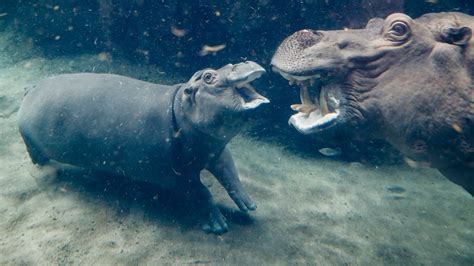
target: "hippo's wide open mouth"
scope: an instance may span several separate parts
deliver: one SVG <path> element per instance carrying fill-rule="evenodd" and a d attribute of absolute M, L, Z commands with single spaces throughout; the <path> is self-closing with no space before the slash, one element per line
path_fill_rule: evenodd
<path fill-rule="evenodd" d="M 266 71 L 260 66 L 255 63 L 247 61 L 243 66 L 237 69 L 233 69 L 233 73 L 229 75 L 228 80 L 232 83 L 237 95 L 239 96 L 240 105 L 243 110 L 250 110 L 256 108 L 262 104 L 271 102 L 267 98 L 257 92 L 253 86 L 249 83 L 261 77 Z"/>
<path fill-rule="evenodd" d="M 289 124 L 293 126 L 299 131 L 304 134 L 312 134 L 323 130 L 335 125 L 340 114 L 340 96 L 335 93 L 340 90 L 334 90 L 333 87 L 335 86 L 334 79 L 328 72 L 322 72 L 307 76 L 300 76 L 289 74 L 274 66 L 273 65 L 273 70 L 288 80 L 290 85 L 297 84 L 300 89 L 300 96 L 301 104 L 295 104 L 291 105 L 292 110 L 299 112 L 290 117 Z"/>

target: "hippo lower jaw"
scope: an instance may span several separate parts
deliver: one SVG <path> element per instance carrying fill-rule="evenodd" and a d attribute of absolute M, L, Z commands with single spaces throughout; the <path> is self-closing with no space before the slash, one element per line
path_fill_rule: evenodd
<path fill-rule="evenodd" d="M 236 87 L 237 92 L 241 97 L 240 101 L 242 105 L 240 105 L 242 110 L 251 110 L 256 108 L 262 104 L 271 102 L 267 99 L 267 98 L 263 96 L 256 92 L 256 91 L 249 83 L 245 83 Z"/>
<path fill-rule="evenodd" d="M 341 90 L 333 88 L 335 84 L 329 78 L 329 74 L 324 72 L 307 76 L 300 76 L 292 75 L 281 70 L 274 66 L 273 70 L 288 80 L 290 85 L 297 84 L 300 89 L 300 96 L 301 104 L 295 104 L 291 105 L 292 110 L 299 112 L 291 116 L 288 122 L 291 126 L 295 127 L 298 131 L 304 134 L 312 134 L 329 128 L 337 124 L 341 113 L 340 102 L 341 97 L 338 92 Z M 312 101 L 310 90 L 310 87 L 315 89 L 315 94 Z"/>

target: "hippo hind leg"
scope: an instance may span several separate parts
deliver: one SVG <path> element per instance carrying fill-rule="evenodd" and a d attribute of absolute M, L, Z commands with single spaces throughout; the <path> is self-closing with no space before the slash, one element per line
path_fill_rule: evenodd
<path fill-rule="evenodd" d="M 34 164 L 41 165 L 41 166 L 47 164 L 49 161 L 49 159 L 42 154 L 39 150 L 34 144 L 32 140 L 25 134 L 22 134 L 23 139 L 26 145 L 27 150 L 31 159 Z"/>

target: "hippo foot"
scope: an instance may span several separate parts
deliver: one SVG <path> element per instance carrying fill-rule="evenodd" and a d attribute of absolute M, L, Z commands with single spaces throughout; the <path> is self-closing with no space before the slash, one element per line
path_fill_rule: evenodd
<path fill-rule="evenodd" d="M 209 204 L 209 207 L 208 216 L 202 218 L 200 223 L 201 225 L 201 229 L 205 231 L 207 233 L 211 233 L 219 235 L 227 232 L 228 230 L 228 225 L 225 218 L 221 212 L 218 207 L 213 204 Z"/>
<path fill-rule="evenodd" d="M 228 193 L 232 200 L 233 200 L 240 210 L 244 212 L 256 210 L 257 206 L 256 205 L 249 196 L 244 190 L 241 190 L 237 191 L 229 191 Z"/>
<path fill-rule="evenodd" d="M 197 211 L 197 216 L 201 229 L 207 233 L 211 233 L 219 235 L 228 232 L 228 226 L 227 222 L 225 218 L 217 206 L 213 202 L 212 196 L 207 188 L 197 179 L 190 179 L 182 185 L 188 187 L 185 191 L 185 196 L 189 202 L 193 202 L 193 204 Z"/>

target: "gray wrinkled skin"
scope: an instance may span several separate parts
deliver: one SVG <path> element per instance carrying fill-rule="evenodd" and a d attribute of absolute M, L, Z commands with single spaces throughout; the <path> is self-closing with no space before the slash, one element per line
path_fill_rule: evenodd
<path fill-rule="evenodd" d="M 384 138 L 410 158 L 438 169 L 451 180 L 474 195 L 474 42 L 471 38 L 474 27 L 474 17 L 464 14 L 452 13 L 427 14 L 415 20 L 404 14 L 393 14 L 384 19 L 376 18 L 369 21 L 366 28 L 329 31 L 301 30 L 284 40 L 275 53 L 272 60 L 273 69 L 291 82 L 301 83 L 304 88 L 309 80 L 317 84 L 310 89 L 311 93 L 322 94 L 311 104 L 318 108 L 295 107 L 299 112 L 290 118 L 290 124 L 303 134 L 314 134 L 329 129 L 350 128 L 358 138 Z M 321 79 L 314 75 L 322 75 Z M 321 108 L 326 105 L 328 110 Z"/>
<path fill-rule="evenodd" d="M 228 226 L 221 212 L 213 203 L 210 193 L 200 180 L 200 170 L 207 169 L 215 176 L 242 211 L 255 210 L 256 206 L 245 191 L 240 181 L 231 155 L 226 145 L 240 130 L 249 112 L 268 100 L 256 92 L 248 83 L 261 76 L 266 71 L 255 62 L 246 62 L 234 65 L 227 65 L 217 70 L 207 69 L 197 72 L 187 83 L 171 86 L 155 84 L 116 75 L 104 74 L 70 74 L 51 77 L 43 80 L 27 91 L 19 112 L 19 128 L 33 162 L 40 165 L 55 161 L 102 172 L 157 184 L 198 202 L 202 211 L 202 229 L 218 234 L 228 231 Z"/>

